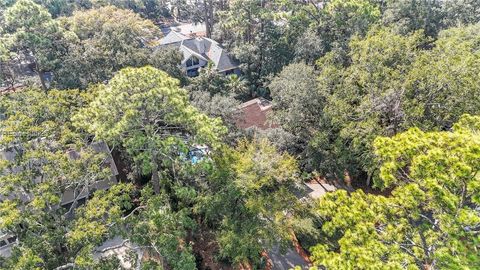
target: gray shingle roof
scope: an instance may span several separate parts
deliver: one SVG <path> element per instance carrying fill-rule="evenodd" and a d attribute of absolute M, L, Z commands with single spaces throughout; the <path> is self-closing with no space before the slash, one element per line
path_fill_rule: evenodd
<path fill-rule="evenodd" d="M 213 62 L 215 68 L 220 72 L 238 68 L 239 64 L 236 60 L 232 58 L 220 44 L 213 40 L 208 38 L 191 38 L 174 31 L 172 31 L 160 41 L 161 46 L 173 46 L 178 47 L 183 53 L 185 62 L 192 54 L 207 61 Z"/>
<path fill-rule="evenodd" d="M 174 43 L 180 42 L 183 40 L 187 39 L 189 38 L 179 33 L 174 31 L 170 31 L 165 37 L 161 39 L 160 44 L 162 45 L 166 45 Z"/>

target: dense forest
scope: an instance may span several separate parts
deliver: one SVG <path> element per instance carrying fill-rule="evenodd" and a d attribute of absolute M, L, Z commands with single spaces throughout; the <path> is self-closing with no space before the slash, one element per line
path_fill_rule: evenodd
<path fill-rule="evenodd" d="M 480 0 L 0 0 L 0 250 L 8 247 L 8 255 L 0 255 L 0 269 L 163 269 L 167 270 L 214 269 L 480 269 Z M 182 23 L 205 26 L 202 37 L 183 38 L 174 44 L 197 44 L 184 50 L 165 45 L 166 27 Z M 272 105 L 264 126 L 239 127 L 243 106 L 256 98 Z M 201 46 L 216 48 L 197 56 L 208 61 L 192 77 L 182 66 L 200 65 L 198 58 L 182 59 Z M 214 53 L 227 58 L 226 51 L 238 73 L 222 72 Z M 284 266 L 275 261 L 289 258 L 291 252 L 303 258 L 304 263 Z M 324 187 L 324 195 L 311 198 L 306 183 Z M 105 246 L 111 239 L 120 239 L 114 246 Z M 124 257 L 115 255 L 113 250 L 122 250 Z"/>

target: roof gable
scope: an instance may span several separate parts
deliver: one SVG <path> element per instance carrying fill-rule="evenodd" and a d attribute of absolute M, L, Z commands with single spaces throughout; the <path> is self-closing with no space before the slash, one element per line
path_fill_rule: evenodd
<path fill-rule="evenodd" d="M 162 45 L 166 45 L 183 41 L 184 40 L 189 39 L 188 37 L 182 34 L 175 31 L 170 31 L 165 37 L 161 39 L 160 44 Z"/>
<path fill-rule="evenodd" d="M 193 55 L 205 61 L 209 61 L 213 62 L 215 69 L 221 72 L 233 69 L 238 68 L 238 62 L 231 57 L 220 44 L 213 40 L 208 38 L 190 38 L 176 31 L 172 31 L 160 41 L 160 45 L 171 45 L 178 46 L 184 56 L 182 63 L 184 63 Z"/>

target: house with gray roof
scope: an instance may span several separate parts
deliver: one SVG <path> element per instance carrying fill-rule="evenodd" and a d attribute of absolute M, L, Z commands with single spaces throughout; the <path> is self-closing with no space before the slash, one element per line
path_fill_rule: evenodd
<path fill-rule="evenodd" d="M 72 188 L 67 188 L 62 195 L 60 205 L 64 207 L 76 201 L 83 200 L 92 194 L 92 191 L 97 190 L 104 190 L 109 188 L 118 182 L 117 177 L 119 173 L 116 165 L 111 154 L 111 150 L 105 142 L 100 141 L 91 143 L 88 147 L 96 153 L 100 153 L 105 155 L 102 166 L 105 166 L 110 168 L 111 173 L 107 179 L 99 180 L 80 190 L 81 191 L 76 191 Z M 23 151 L 22 147 L 18 146 L 4 149 L 0 149 L 0 160 L 6 161 L 13 164 L 19 151 Z M 81 151 L 71 150 L 66 153 L 70 159 L 74 160 L 81 156 L 81 152 L 86 149 L 82 149 Z M 24 193 L 19 197 L 15 197 L 21 201 L 26 202 L 33 200 L 33 194 Z M 12 166 L 9 170 L 1 173 L 18 173 L 22 171 L 23 167 Z M 15 199 L 10 195 L 8 196 L 0 194 L 0 201 L 7 199 Z M 31 161 L 32 166 L 36 166 L 40 167 L 43 161 Z M 40 176 L 33 179 L 33 183 L 37 184 L 41 183 L 42 179 Z M 41 141 L 44 139 L 40 139 L 37 141 Z"/>
<path fill-rule="evenodd" d="M 181 23 L 173 22 L 175 23 L 170 23 L 166 25 L 161 26 L 160 28 L 163 34 L 166 35 L 171 31 L 175 31 L 189 37 L 205 37 L 206 35 L 206 27 L 205 23 Z"/>
<path fill-rule="evenodd" d="M 234 58 L 233 59 L 219 43 L 211 39 L 205 37 L 187 36 L 172 29 L 165 37 L 161 39 L 159 47 L 172 46 L 177 47 L 183 54 L 183 58 L 181 65 L 189 77 L 197 76 L 199 69 L 206 66 L 210 62 L 218 72 L 225 75 L 234 74 L 240 75 L 239 64 Z"/>
<path fill-rule="evenodd" d="M 102 153 L 105 155 L 102 166 L 109 166 L 111 173 L 108 178 L 99 180 L 86 186 L 79 184 L 78 187 L 82 187 L 78 191 L 73 187 L 66 187 L 62 195 L 59 205 L 52 207 L 56 208 L 63 207 L 67 209 L 75 202 L 83 203 L 95 190 L 106 190 L 117 183 L 117 177 L 119 173 L 110 149 L 106 143 L 102 141 L 93 143 L 88 146 L 96 153 Z M 7 257 L 11 256 L 12 248 L 17 242 L 17 237 L 13 233 L 0 230 L 0 257 Z M 24 151 L 22 146 L 0 149 L 0 161 L 6 161 L 12 163 L 14 163 L 16 157 L 20 151 Z M 7 199 L 11 200 L 18 199 L 26 203 L 33 200 L 33 194 L 24 192 L 17 194 L 0 194 L 0 202 L 1 202 Z M 79 158 L 85 148 L 80 151 L 71 150 L 66 153 L 70 159 L 75 159 Z M 22 167 L 12 166 L 8 171 L 4 171 L 0 173 L 18 173 L 22 171 Z M 33 184 L 41 184 L 42 178 L 38 176 L 33 179 Z M 41 166 L 42 161 L 38 162 L 32 161 L 32 166 Z M 44 139 L 38 139 L 38 141 L 42 141 Z"/>

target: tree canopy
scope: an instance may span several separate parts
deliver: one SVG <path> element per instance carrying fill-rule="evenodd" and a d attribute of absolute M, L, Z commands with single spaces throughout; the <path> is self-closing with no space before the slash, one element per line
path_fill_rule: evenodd
<path fill-rule="evenodd" d="M 358 172 L 366 172 L 373 176 L 378 172 L 373 156 L 372 143 L 376 136 L 392 136 L 413 126 L 429 129 L 448 129 L 464 113 L 477 114 L 478 102 L 475 96 L 477 86 L 470 84 L 478 80 L 477 63 L 476 36 L 470 33 L 478 33 L 478 24 L 465 28 L 455 28 L 443 31 L 439 35 L 439 39 L 432 44 L 433 49 L 421 49 L 429 44 L 420 31 L 403 37 L 389 29 L 372 29 L 364 39 L 355 38 L 350 42 L 351 64 L 345 67 L 338 59 L 334 52 L 328 54 L 317 62 L 320 70 L 319 88 L 326 101 L 324 112 L 331 123 L 317 135 L 320 140 L 334 140 L 339 147 L 348 147 L 343 149 L 332 149 L 328 143 L 324 149 L 320 144 L 319 151 L 327 155 L 326 160 L 337 159 L 338 165 L 332 166 L 341 170 L 328 172 L 339 176 L 345 169 L 358 176 Z M 347 155 L 351 156 L 346 161 L 341 157 Z"/>
<path fill-rule="evenodd" d="M 0 269 L 11 269 L 273 269 L 294 267 L 291 262 L 300 263 L 295 269 L 479 269 L 480 180 L 478 176 L 480 145 L 480 1 L 474 0 L 228 0 L 4 0 L 0 2 Z M 250 128 L 242 128 L 241 122 L 253 123 Z"/>
<path fill-rule="evenodd" d="M 479 148 L 478 128 L 480 117 L 465 115 L 459 121 L 451 132 L 423 132 L 416 127 L 390 138 L 380 137 L 375 140 L 375 152 L 380 163 L 380 179 L 374 183 L 381 188 L 392 188 L 391 195 L 387 196 L 366 194 L 362 190 L 349 194 L 344 191 L 337 191 L 322 198 L 316 207 L 317 214 L 324 220 L 322 228 L 327 241 L 312 248 L 313 257 L 316 264 L 332 267 L 367 269 L 395 269 L 406 268 L 423 269 L 427 268 L 454 269 L 463 267 L 476 268 L 480 263 L 477 255 L 479 214 L 477 210 L 479 202 L 478 156 Z"/>
<path fill-rule="evenodd" d="M 86 108 L 79 112 L 74 119 L 79 125 L 99 138 L 113 144 L 121 144 L 134 159 L 144 173 L 151 173 L 155 192 L 160 193 L 158 165 L 160 160 L 164 160 L 163 166 L 167 167 L 169 162 L 164 159 L 176 151 L 185 152 L 184 147 L 196 143 L 205 143 L 215 147 L 218 143 L 224 129 L 219 119 L 211 119 L 189 104 L 187 93 L 178 87 L 178 80 L 171 78 L 164 72 L 151 67 L 137 68 L 127 68 L 122 70 L 105 86 L 99 85 L 96 91 L 98 97 Z"/>
<path fill-rule="evenodd" d="M 56 79 L 58 86 L 63 88 L 86 87 L 90 83 L 102 82 L 111 78 L 113 74 L 123 68 L 128 66 L 137 67 L 149 63 L 148 59 L 150 42 L 159 35 L 159 30 L 151 21 L 145 20 L 138 15 L 131 11 L 119 9 L 111 6 L 76 12 L 71 16 L 62 21 L 64 27 L 75 34 L 77 41 L 70 44 L 69 53 L 63 60 L 62 66 L 56 73 Z"/>

